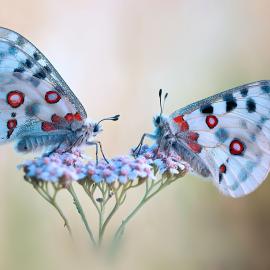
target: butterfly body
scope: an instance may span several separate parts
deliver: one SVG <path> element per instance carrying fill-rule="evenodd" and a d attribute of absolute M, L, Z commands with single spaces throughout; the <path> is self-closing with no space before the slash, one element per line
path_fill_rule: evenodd
<path fill-rule="evenodd" d="M 17 137 L 18 142 L 15 148 L 20 152 L 29 152 L 37 150 L 41 148 L 52 149 L 62 149 L 64 152 L 73 147 L 77 147 L 82 145 L 89 144 L 93 138 L 98 134 L 93 131 L 95 124 L 93 123 L 83 123 L 78 124 L 78 122 L 74 121 L 71 123 L 64 123 L 66 122 L 63 118 L 61 126 L 57 125 L 53 125 L 50 127 L 54 129 L 46 133 L 42 132 L 38 132 L 34 133 L 26 131 L 22 132 L 22 136 Z"/>
<path fill-rule="evenodd" d="M 191 132 L 187 131 L 178 131 L 171 123 L 170 119 L 164 115 L 160 115 L 154 118 L 154 122 L 155 130 L 153 134 L 147 134 L 147 136 L 155 140 L 157 145 L 159 146 L 159 151 L 165 152 L 175 151 L 180 157 L 181 155 L 182 160 L 188 164 L 193 172 L 204 177 L 209 177 L 211 174 L 206 165 L 201 158 L 192 151 L 190 151 L 190 148 L 186 145 L 194 140 L 198 137 Z"/>
<path fill-rule="evenodd" d="M 95 136 L 101 131 L 100 122 L 95 123 L 87 119 L 87 115 L 83 106 L 56 70 L 43 54 L 30 42 L 19 34 L 11 30 L 0 27 L 0 143 L 5 143 L 11 141 L 17 141 L 16 149 L 20 152 L 28 152 L 39 149 L 43 147 L 47 151 L 52 151 L 58 149 L 65 151 L 69 150 L 73 147 L 85 144 L 99 144 L 95 140 Z M 118 120 L 119 115 L 104 119 L 105 120 Z"/>
<path fill-rule="evenodd" d="M 265 80 L 243 85 L 220 93 L 189 105 L 172 113 L 169 117 L 165 117 L 161 114 L 153 120 L 156 128 L 155 133 L 146 135 L 155 140 L 158 145 L 160 151 L 175 151 L 183 160 L 189 164 L 192 172 L 204 177 L 211 178 L 220 191 L 227 195 L 234 197 L 241 197 L 253 191 L 264 181 L 268 174 L 270 167 L 270 81 Z"/>

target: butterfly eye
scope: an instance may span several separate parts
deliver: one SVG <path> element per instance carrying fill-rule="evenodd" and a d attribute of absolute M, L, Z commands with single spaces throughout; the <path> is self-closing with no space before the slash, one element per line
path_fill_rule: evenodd
<path fill-rule="evenodd" d="M 155 121 L 156 124 L 159 125 L 161 121 L 161 120 L 160 116 L 158 116 Z"/>
<path fill-rule="evenodd" d="M 97 124 L 95 124 L 93 131 L 95 133 L 99 131 L 99 125 Z"/>

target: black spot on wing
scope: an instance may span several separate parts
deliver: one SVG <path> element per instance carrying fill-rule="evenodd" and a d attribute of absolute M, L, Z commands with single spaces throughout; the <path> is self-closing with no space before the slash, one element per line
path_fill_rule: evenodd
<path fill-rule="evenodd" d="M 226 112 L 230 112 L 231 111 L 237 107 L 237 103 L 235 98 L 234 98 L 232 94 L 226 94 L 223 98 L 223 99 L 226 103 Z"/>
<path fill-rule="evenodd" d="M 235 101 L 227 101 L 226 104 L 226 112 L 230 112 L 231 111 L 237 107 L 237 102 Z"/>
<path fill-rule="evenodd" d="M 15 72 L 21 73 L 25 71 L 26 70 L 22 67 L 18 67 L 13 70 Z"/>
<path fill-rule="evenodd" d="M 269 118 L 265 116 L 261 116 L 260 121 L 260 123 L 264 124 L 268 119 L 269 121 Z"/>
<path fill-rule="evenodd" d="M 223 143 L 228 139 L 229 135 L 226 129 L 222 128 L 218 129 L 215 133 L 215 135 L 219 141 L 219 142 Z"/>
<path fill-rule="evenodd" d="M 262 89 L 263 93 L 269 94 L 270 92 L 270 86 L 266 85 L 262 86 L 261 87 L 261 91 Z"/>
<path fill-rule="evenodd" d="M 246 88 L 243 89 L 242 90 L 241 88 L 240 93 L 242 97 L 246 97 L 248 93 L 248 89 Z"/>
<path fill-rule="evenodd" d="M 25 41 L 23 37 L 19 36 L 18 36 L 17 40 L 14 42 L 18 45 L 21 46 L 25 44 Z"/>
<path fill-rule="evenodd" d="M 213 106 L 209 104 L 207 105 L 205 105 L 200 108 L 201 113 L 208 114 L 212 114 L 213 112 Z"/>
<path fill-rule="evenodd" d="M 27 58 L 24 64 L 25 67 L 30 69 L 31 67 L 32 69 L 33 63 L 28 59 Z"/>
<path fill-rule="evenodd" d="M 32 117 L 37 115 L 40 111 L 40 104 L 38 103 L 34 103 L 27 105 L 25 109 L 25 112 L 27 116 Z"/>
<path fill-rule="evenodd" d="M 45 79 L 46 78 L 46 74 L 44 70 L 40 70 L 40 71 L 34 74 L 33 76 L 39 79 Z"/>
<path fill-rule="evenodd" d="M 16 47 L 12 46 L 10 46 L 8 50 L 8 52 L 9 54 L 14 56 L 15 55 L 16 55 L 18 51 Z"/>
<path fill-rule="evenodd" d="M 52 71 L 50 67 L 46 65 L 45 67 L 44 65 L 44 69 L 45 69 L 47 73 L 51 73 Z"/>
<path fill-rule="evenodd" d="M 223 174 L 221 173 L 219 173 L 219 184 L 222 182 Z"/>
<path fill-rule="evenodd" d="M 256 111 L 256 105 L 255 101 L 251 98 L 249 98 L 246 103 L 247 109 L 249 113 L 252 113 Z"/>
<path fill-rule="evenodd" d="M 9 129 L 7 132 L 7 139 L 10 139 L 11 136 L 14 130 L 15 129 Z"/>
<path fill-rule="evenodd" d="M 34 59 L 37 61 L 41 59 L 41 57 L 36 51 L 33 55 Z"/>

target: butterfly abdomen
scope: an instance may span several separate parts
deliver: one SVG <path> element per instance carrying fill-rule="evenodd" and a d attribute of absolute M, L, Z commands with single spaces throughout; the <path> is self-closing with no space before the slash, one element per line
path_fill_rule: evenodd
<path fill-rule="evenodd" d="M 199 156 L 195 154 L 183 144 L 179 141 L 175 141 L 172 145 L 172 146 L 174 149 L 183 160 L 188 163 L 195 173 L 196 173 L 204 177 L 209 177 L 211 176 L 211 172 L 209 170 L 207 166 Z"/>
<path fill-rule="evenodd" d="M 21 138 L 17 144 L 16 148 L 19 152 L 23 152 L 25 153 L 30 152 L 43 147 L 57 146 L 62 143 L 64 143 L 66 139 L 66 135 L 53 134 L 48 135 L 36 136 L 29 136 Z"/>

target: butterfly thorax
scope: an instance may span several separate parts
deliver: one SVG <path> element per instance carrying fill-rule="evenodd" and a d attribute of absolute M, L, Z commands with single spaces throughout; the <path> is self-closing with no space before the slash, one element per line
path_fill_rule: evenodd
<path fill-rule="evenodd" d="M 169 118 L 163 115 L 158 115 L 160 116 L 154 117 L 154 120 L 153 120 L 155 128 L 154 135 L 153 137 L 155 138 L 156 142 L 161 150 L 170 150 L 172 141 L 174 140 L 175 135 L 174 135 L 172 127 L 170 125 Z"/>
<path fill-rule="evenodd" d="M 93 142 L 98 133 L 102 131 L 101 125 L 92 121 L 88 119 L 87 119 L 83 121 L 74 121 L 70 123 L 68 127 L 65 128 L 69 130 L 69 134 L 67 134 L 66 140 L 64 144 L 63 143 L 64 147 L 71 148 L 76 147 L 87 144 Z"/>

